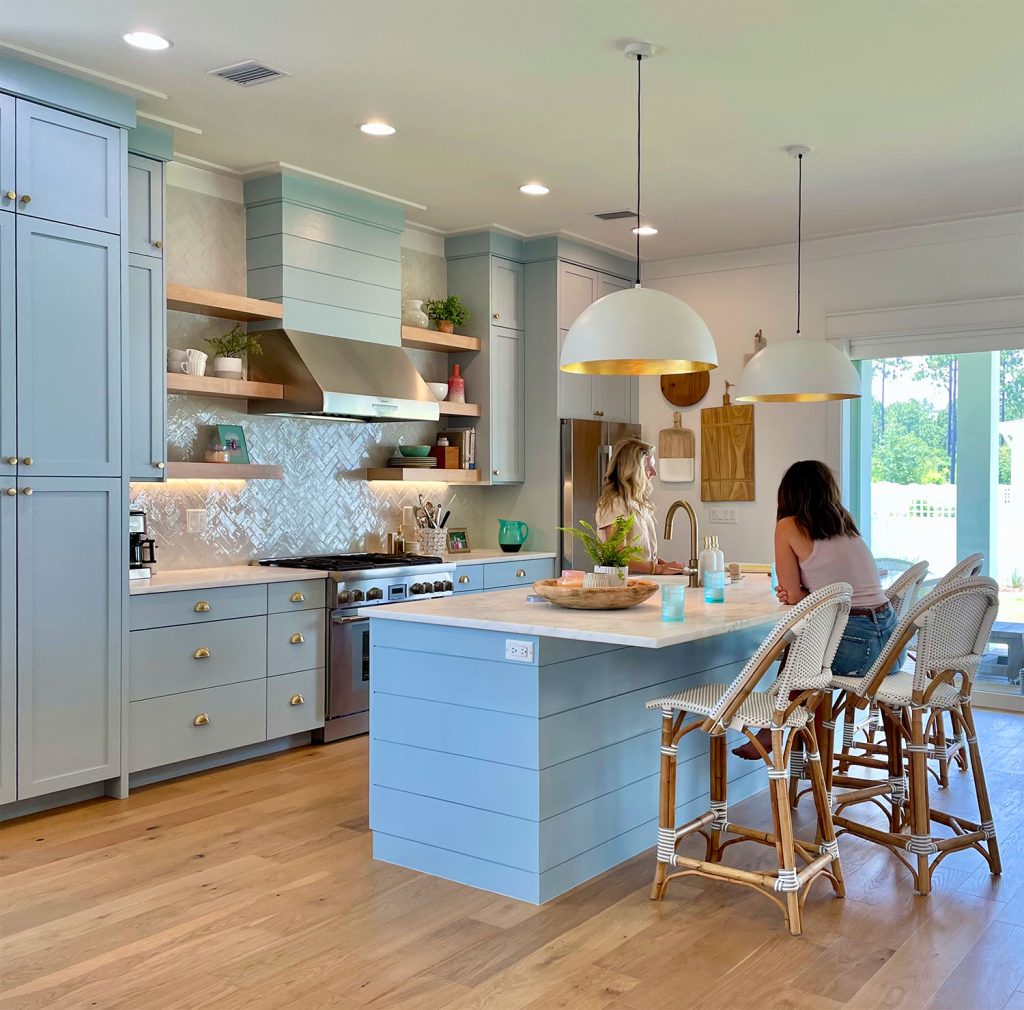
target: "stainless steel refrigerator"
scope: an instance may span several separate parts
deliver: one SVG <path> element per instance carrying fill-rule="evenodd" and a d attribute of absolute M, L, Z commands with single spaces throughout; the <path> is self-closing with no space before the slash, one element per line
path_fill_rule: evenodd
<path fill-rule="evenodd" d="M 640 426 L 635 424 L 578 419 L 561 419 L 561 454 L 562 494 L 559 526 L 564 527 L 575 526 L 581 518 L 594 525 L 597 502 L 612 449 L 617 440 L 627 437 L 640 437 Z M 561 569 L 589 570 L 590 561 L 577 538 L 561 534 Z"/>

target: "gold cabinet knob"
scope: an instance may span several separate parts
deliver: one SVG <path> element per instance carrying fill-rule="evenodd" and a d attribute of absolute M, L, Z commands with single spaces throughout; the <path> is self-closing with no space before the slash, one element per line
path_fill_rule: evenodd
<path fill-rule="evenodd" d="M 15 200 L 17 195 L 15 191 L 9 190 L 4 194 L 6 199 L 11 200 Z"/>
<path fill-rule="evenodd" d="M 25 456 L 22 461 L 23 465 L 29 466 L 33 465 L 34 461 L 33 457 L 29 456 Z"/>
<path fill-rule="evenodd" d="M 594 416 L 598 417 L 602 417 L 604 416 L 604 412 L 600 410 L 596 410 L 595 412 L 594 410 Z"/>
<path fill-rule="evenodd" d="M 522 578 L 526 577 L 526 571 L 522 569 L 516 571 L 516 578 Z"/>
<path fill-rule="evenodd" d="M 30 486 L 23 489 L 23 494 L 26 496 L 30 496 L 33 494 L 33 490 Z"/>
<path fill-rule="evenodd" d="M 205 613 L 210 612 L 211 608 L 209 603 L 204 600 L 199 600 L 194 607 L 194 612 L 199 613 Z"/>
<path fill-rule="evenodd" d="M 6 494 L 9 496 L 17 496 L 17 489 L 13 487 L 6 489 Z"/>
<path fill-rule="evenodd" d="M 201 660 L 210 658 L 211 654 L 208 648 L 204 647 L 198 647 L 193 654 L 193 658 L 196 660 Z"/>
<path fill-rule="evenodd" d="M 304 643 L 304 638 L 301 633 L 296 633 L 291 636 L 290 641 L 291 644 L 295 645 Z"/>
<path fill-rule="evenodd" d="M 497 476 L 501 474 L 499 469 L 495 469 L 492 471 L 493 475 Z"/>
<path fill-rule="evenodd" d="M 25 205 L 29 204 L 31 201 L 31 196 L 27 194 L 23 194 L 20 198 L 21 203 Z"/>
<path fill-rule="evenodd" d="M 8 456 L 5 461 L 10 465 L 16 465 L 19 459 L 15 456 Z"/>
<path fill-rule="evenodd" d="M 194 726 L 199 727 L 208 725 L 211 721 L 209 716 L 206 712 L 201 712 L 194 718 L 193 723 Z"/>
<path fill-rule="evenodd" d="M 470 581 L 470 577 L 464 574 L 458 577 L 458 584 L 468 584 Z"/>
<path fill-rule="evenodd" d="M 165 463 L 161 461 L 158 461 L 154 463 L 155 468 L 161 470 L 165 469 Z"/>
<path fill-rule="evenodd" d="M 153 242 L 153 246 L 158 249 L 162 249 L 163 245 L 162 240 L 156 240 Z"/>
<path fill-rule="evenodd" d="M 495 312 L 492 317 L 496 320 L 498 320 L 501 318 L 499 312 Z"/>
<path fill-rule="evenodd" d="M 297 693 L 291 697 L 290 702 L 290 706 L 296 706 L 304 704 L 304 698 L 301 693 Z"/>
<path fill-rule="evenodd" d="M 300 592 L 296 591 L 291 594 L 290 599 L 291 602 L 296 603 L 304 602 L 306 597 Z"/>

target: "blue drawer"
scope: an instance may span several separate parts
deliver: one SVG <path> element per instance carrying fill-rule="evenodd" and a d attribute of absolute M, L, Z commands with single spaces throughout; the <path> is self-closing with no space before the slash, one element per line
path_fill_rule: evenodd
<path fill-rule="evenodd" d="M 325 610 L 319 609 L 292 614 L 271 614 L 268 619 L 267 632 L 267 667 L 269 676 L 292 673 L 304 670 L 323 669 L 326 655 Z"/>
<path fill-rule="evenodd" d="M 534 559 L 530 560 L 502 562 L 483 565 L 483 589 L 507 588 L 520 585 L 531 586 L 534 581 L 554 577 L 554 559 Z"/>
<path fill-rule="evenodd" d="M 490 566 L 479 565 L 464 565 L 460 563 L 457 565 L 454 582 L 455 593 L 472 592 L 480 592 L 484 587 L 483 569 Z"/>
<path fill-rule="evenodd" d="M 129 607 L 131 631 L 160 627 L 211 622 L 267 614 L 267 585 L 261 584 L 147 594 L 131 597 Z"/>
<path fill-rule="evenodd" d="M 268 584 L 268 609 L 271 614 L 323 608 L 325 604 L 325 590 L 326 582 L 323 578 L 316 580 L 299 580 Z"/>

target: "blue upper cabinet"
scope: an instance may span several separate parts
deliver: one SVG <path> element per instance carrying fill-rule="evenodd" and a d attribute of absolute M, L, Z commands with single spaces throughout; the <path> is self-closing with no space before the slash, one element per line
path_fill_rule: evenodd
<path fill-rule="evenodd" d="M 524 329 L 524 268 L 522 264 L 497 257 L 493 257 L 491 264 L 491 299 L 492 321 L 496 325 L 511 329 Z"/>
<path fill-rule="evenodd" d="M 129 477 L 133 480 L 164 480 L 166 449 L 165 412 L 166 339 L 165 310 L 166 301 L 162 260 L 155 257 L 130 254 L 128 268 L 128 367 L 129 371 L 128 400 Z"/>
<path fill-rule="evenodd" d="M 15 217 L 4 214 L 0 216 L 0 475 L 15 473 L 17 460 L 16 409 L 16 318 L 15 255 Z"/>
<path fill-rule="evenodd" d="M 0 477 L 0 805 L 14 801 L 17 795 L 17 650 L 16 625 L 17 615 L 16 522 L 18 502 L 14 477 Z"/>
<path fill-rule="evenodd" d="M 122 129 L 18 99 L 16 103 L 17 140 L 16 149 L 16 208 L 19 215 L 115 233 L 121 232 L 121 166 L 125 141 Z"/>
<path fill-rule="evenodd" d="M 5 94 L 0 94 L 0 210 L 14 211 L 16 202 L 15 149 L 15 99 Z"/>
<path fill-rule="evenodd" d="M 17 215 L 17 429 L 19 472 L 51 476 L 118 476 L 121 472 L 121 287 L 120 238 L 52 222 L 35 221 Z"/>
<path fill-rule="evenodd" d="M 127 182 L 128 210 L 127 229 L 129 254 L 163 257 L 164 212 L 163 205 L 163 164 L 153 159 L 129 153 Z"/>

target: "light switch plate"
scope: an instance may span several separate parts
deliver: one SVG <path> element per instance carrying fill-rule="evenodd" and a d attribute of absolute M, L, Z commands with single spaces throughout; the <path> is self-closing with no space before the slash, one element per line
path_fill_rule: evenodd
<path fill-rule="evenodd" d="M 505 658 L 509 661 L 532 663 L 534 658 L 534 645 L 532 641 L 510 639 L 506 639 L 505 648 Z"/>
<path fill-rule="evenodd" d="M 204 509 L 186 509 L 186 527 L 188 532 L 193 533 L 200 533 L 205 532 L 207 524 L 207 511 Z"/>
<path fill-rule="evenodd" d="M 711 508 L 709 511 L 709 522 L 719 524 L 738 524 L 738 510 L 735 508 Z"/>

